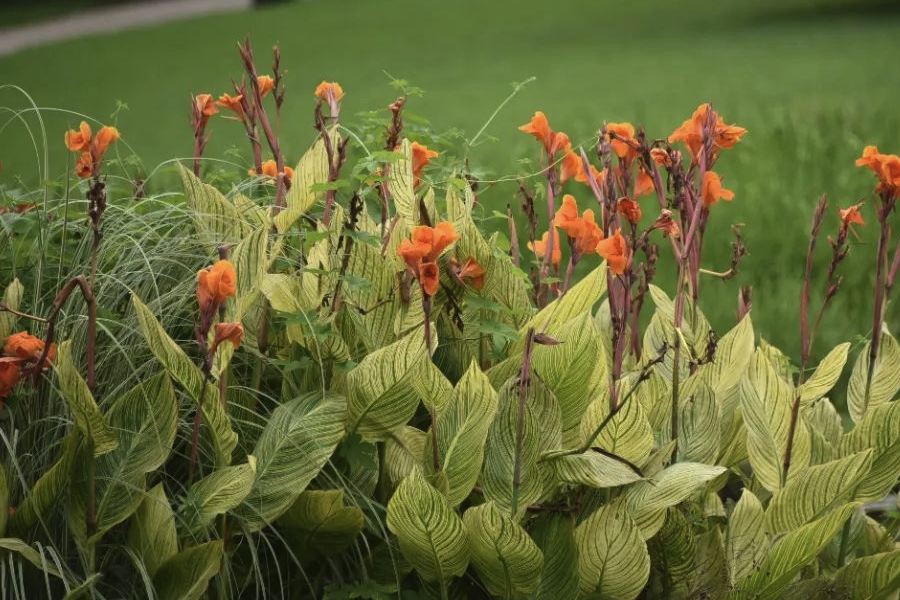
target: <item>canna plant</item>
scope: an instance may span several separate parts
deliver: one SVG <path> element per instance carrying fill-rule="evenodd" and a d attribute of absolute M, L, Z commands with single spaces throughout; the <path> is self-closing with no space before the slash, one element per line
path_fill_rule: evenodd
<path fill-rule="evenodd" d="M 168 293 L 143 284 L 116 296 L 107 291 L 98 235 L 108 189 L 92 153 L 88 275 L 71 278 L 42 317 L 17 279 L 8 284 L 0 309 L 3 462 L 0 471 L 0 554 L 11 597 L 244 598 L 354 597 L 651 598 L 885 598 L 900 587 L 897 518 L 872 504 L 889 497 L 900 477 L 900 347 L 888 330 L 885 309 L 899 259 L 887 260 L 900 159 L 867 148 L 860 162 L 878 174 L 879 243 L 872 338 L 850 370 L 846 402 L 837 399 L 852 344 L 840 344 L 811 367 L 821 315 L 839 289 L 853 225 L 865 226 L 859 205 L 841 209 L 821 308 L 810 318 L 815 249 L 828 212 L 824 196 L 814 212 L 800 308 L 800 366 L 753 332 L 750 290 L 741 290 L 737 323 L 719 336 L 702 313 L 700 281 L 733 277 L 746 250 L 737 229 L 729 268 L 704 261 L 704 232 L 717 223 L 716 202 L 738 198 L 714 166 L 746 134 L 705 103 L 668 138 L 652 139 L 629 123 L 605 123 L 590 148 L 577 148 L 539 112 L 521 129 L 541 142 L 537 193 L 521 186 L 530 256 L 521 256 L 511 208 L 509 252 L 478 225 L 477 190 L 465 167 L 404 134 L 404 96 L 391 104 L 384 132 L 353 130 L 339 121 L 344 90 L 334 81 L 318 85 L 313 116 L 317 139 L 293 169 L 285 165 L 276 134 L 285 96 L 277 48 L 272 76 L 258 74 L 249 40 L 239 47 L 245 78 L 215 104 L 208 93 L 193 98 L 194 162 L 177 170 L 183 187 L 183 223 L 196 245 L 192 271 Z M 241 122 L 251 143 L 253 180 L 226 192 L 202 179 L 206 131 L 229 119 Z M 43 426 L 41 461 L 30 457 L 28 416 L 38 402 L 53 408 L 56 427 Z M 95 346 L 125 344 L 140 369 L 95 369 Z M 671 294 L 653 284 L 660 252 L 672 251 L 678 275 Z M 76 286 L 88 302 L 87 332 L 59 311 Z M 97 334 L 97 305 L 119 312 L 121 340 Z M 70 132 L 68 147 L 92 148 L 89 131 Z M 438 182 L 432 160 L 440 158 L 446 178 Z M 853 425 L 846 427 L 838 407 L 846 404 Z M 263 162 L 262 138 L 275 158 Z"/>

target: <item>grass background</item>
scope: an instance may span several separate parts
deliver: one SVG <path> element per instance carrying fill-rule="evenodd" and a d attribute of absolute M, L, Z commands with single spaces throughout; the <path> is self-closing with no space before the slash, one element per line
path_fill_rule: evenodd
<path fill-rule="evenodd" d="M 825 232 L 837 229 L 836 206 L 866 200 L 863 215 L 873 223 L 871 197 L 875 179 L 852 163 L 866 144 L 877 144 L 884 152 L 900 152 L 897 58 L 900 53 L 900 8 L 897 3 L 874 0 L 640 1 L 572 0 L 552 3 L 529 0 L 510 1 L 334 0 L 296 3 L 65 42 L 0 58 L 0 84 L 14 84 L 26 90 L 40 107 L 49 140 L 50 171 L 44 176 L 40 170 L 43 149 L 18 117 L 36 123 L 20 93 L 9 87 L 0 90 L 0 172 L 0 186 L 27 188 L 45 177 L 56 178 L 69 168 L 61 134 L 84 114 L 109 123 L 113 114 L 124 139 L 118 150 L 135 153 L 144 166 L 127 166 L 132 174 L 151 172 L 161 161 L 190 155 L 189 98 L 192 93 L 228 91 L 231 78 L 241 76 L 235 42 L 250 34 L 262 65 L 268 62 L 262 51 L 278 42 L 287 72 L 288 95 L 280 136 L 290 163 L 312 142 L 312 90 L 321 79 L 341 81 L 346 92 L 341 116 L 352 128 L 356 113 L 384 107 L 397 96 L 386 73 L 408 80 L 428 93 L 408 103 L 409 114 L 426 116 L 435 132 L 455 128 L 474 136 L 518 81 L 537 77 L 506 105 L 487 130 L 490 140 L 471 149 L 460 143 L 440 149 L 447 154 L 465 155 L 487 172 L 480 199 L 487 209 L 516 204 L 514 177 L 521 174 L 520 158 L 537 156 L 537 144 L 516 130 L 537 108 L 547 113 L 554 129 L 567 131 L 576 143 L 588 143 L 604 120 L 643 124 L 652 138 L 668 136 L 702 101 L 712 101 L 725 119 L 750 130 L 743 142 L 721 159 L 718 169 L 736 195 L 735 202 L 715 206 L 707 240 L 706 267 L 720 271 L 729 265 L 730 223 L 742 223 L 749 252 L 738 278 L 727 283 L 704 279 L 703 308 L 720 334 L 732 326 L 739 285 L 753 285 L 756 331 L 796 358 L 798 350 L 797 308 L 812 207 L 823 192 L 833 201 Z M 845 283 L 817 339 L 817 355 L 870 329 L 874 226 L 863 230 L 843 268 Z M 236 143 L 249 163 L 238 125 L 215 120 L 207 156 L 223 158 Z M 828 246 L 822 243 L 817 267 L 822 277 L 827 267 Z M 900 330 L 897 308 L 888 308 L 888 325 Z M 581 186 L 571 188 L 584 206 L 592 201 Z M 660 283 L 670 290 L 672 279 L 663 267 Z M 162 171 L 149 185 L 172 182 Z M 643 201 L 648 214 L 654 201 Z"/>

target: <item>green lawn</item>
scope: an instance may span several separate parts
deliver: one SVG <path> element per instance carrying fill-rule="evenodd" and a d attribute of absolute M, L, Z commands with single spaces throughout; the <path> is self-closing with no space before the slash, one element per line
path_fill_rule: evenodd
<path fill-rule="evenodd" d="M 870 197 L 874 178 L 852 164 L 866 143 L 900 153 L 900 85 L 896 57 L 900 55 L 900 14 L 889 2 L 780 0 L 702 2 L 698 0 L 519 2 L 381 0 L 338 0 L 289 4 L 248 13 L 225 15 L 65 43 L 0 59 L 0 83 L 13 83 L 27 90 L 42 108 L 50 142 L 51 178 L 66 171 L 62 131 L 79 120 L 72 111 L 107 121 L 120 100 L 129 106 L 117 116 L 123 139 L 149 170 L 163 160 L 190 155 L 192 145 L 188 123 L 190 93 L 227 91 L 231 77 L 240 77 L 235 42 L 250 33 L 258 52 L 279 41 L 288 75 L 289 94 L 281 131 L 286 153 L 292 162 L 311 141 L 312 89 L 322 79 L 341 81 L 345 90 L 343 118 L 352 127 L 355 113 L 385 106 L 396 97 L 385 71 L 427 90 L 408 104 L 410 112 L 430 118 L 434 131 L 458 128 L 473 136 L 510 91 L 510 83 L 536 77 L 495 119 L 486 133 L 498 139 L 470 150 L 472 162 L 486 167 L 492 180 L 516 176 L 519 158 L 536 156 L 534 140 L 516 130 L 537 108 L 546 111 L 554 128 L 567 131 L 575 142 L 587 142 L 604 120 L 643 123 L 652 137 L 665 137 L 701 103 L 710 99 L 727 120 L 749 128 L 749 135 L 721 161 L 719 171 L 736 194 L 734 203 L 715 206 L 706 254 L 708 269 L 728 268 L 730 223 L 746 223 L 745 237 L 750 253 L 736 282 L 705 281 L 704 307 L 719 332 L 732 325 L 738 285 L 753 284 L 757 330 L 794 357 L 797 353 L 797 307 L 809 219 L 814 203 L 823 192 L 842 206 Z M 853 338 L 869 328 L 874 228 L 869 228 L 846 261 L 844 288 L 824 323 L 817 350 Z M 0 184 L 12 185 L 15 175 L 36 182 L 39 157 L 20 122 L 5 124 L 6 112 L 0 122 Z M 220 157 L 236 142 L 244 152 L 237 125 L 217 121 L 207 155 Z M 514 183 L 483 185 L 482 201 L 493 208 L 513 201 Z M 23 108 L 23 98 L 10 89 L 0 90 L 0 106 Z M 900 314 L 891 306 L 887 320 L 894 330 L 900 329 Z M 822 243 L 819 270 L 827 268 L 827 243 Z M 838 220 L 834 211 L 825 228 L 833 231 Z M 581 188 L 573 188 L 585 204 L 590 200 Z M 870 202 L 863 215 L 875 221 Z M 466 152 L 462 145 L 444 152 Z"/>

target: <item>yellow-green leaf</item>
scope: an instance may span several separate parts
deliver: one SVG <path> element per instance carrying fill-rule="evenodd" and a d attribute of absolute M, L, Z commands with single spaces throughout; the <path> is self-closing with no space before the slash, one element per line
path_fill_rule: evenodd
<path fill-rule="evenodd" d="M 312 208 L 323 192 L 314 192 L 309 189 L 314 185 L 328 182 L 329 165 L 323 139 L 319 138 L 300 160 L 295 168 L 291 186 L 285 198 L 285 207 L 274 219 L 277 231 L 283 234 L 302 216 Z M 336 132 L 332 132 L 332 142 L 336 143 L 339 137 Z"/>
<path fill-rule="evenodd" d="M 873 600 L 877 598 L 887 598 L 900 587 L 900 550 L 866 556 L 854 560 L 835 573 L 835 582 L 843 585 L 850 591 L 850 600 Z"/>
<path fill-rule="evenodd" d="M 740 498 L 729 520 L 725 545 L 725 553 L 731 584 L 735 584 L 749 575 L 760 563 L 766 555 L 770 546 L 770 541 L 766 528 L 765 512 L 761 503 L 755 495 L 748 489 L 744 489 Z"/>
<path fill-rule="evenodd" d="M 860 353 L 855 363 L 849 379 L 847 393 L 847 405 L 849 413 L 854 422 L 860 422 L 868 410 L 892 400 L 900 388 L 900 346 L 890 334 L 883 332 L 877 357 L 872 370 L 873 374 L 870 387 L 868 378 L 870 363 L 869 357 L 871 342 L 867 343 Z"/>
<path fill-rule="evenodd" d="M 129 535 L 129 546 L 142 560 L 147 571 L 152 577 L 163 563 L 178 552 L 178 540 L 175 525 L 175 516 L 161 483 L 149 490 L 132 518 Z"/>
<path fill-rule="evenodd" d="M 8 307 L 14 310 L 19 310 L 22 298 L 24 294 L 24 287 L 17 277 L 7 286 L 3 296 L 3 303 Z M 0 311 L 0 339 L 4 339 L 15 332 L 18 317 L 11 312 L 4 311 Z"/>
<path fill-rule="evenodd" d="M 422 471 L 424 463 L 425 449 L 427 433 L 410 426 L 404 426 L 393 431 L 385 445 L 385 472 L 392 486 L 396 486 L 414 470 Z"/>
<path fill-rule="evenodd" d="M 574 520 L 570 515 L 562 513 L 547 513 L 530 522 L 530 534 L 541 551 L 544 559 L 539 586 L 532 595 L 533 600 L 556 600 L 562 598 L 577 598 L 579 587 L 579 557 L 574 535 Z"/>
<path fill-rule="evenodd" d="M 183 531 L 182 537 L 201 537 L 205 529 L 214 521 L 215 517 L 239 506 L 251 491 L 256 477 L 256 459 L 250 455 L 246 464 L 226 467 L 216 470 L 190 487 L 179 510 L 180 519 L 179 524 Z"/>
<path fill-rule="evenodd" d="M 165 561 L 160 567 L 153 579 L 158 600 L 198 600 L 203 597 L 209 585 L 209 580 L 219 572 L 221 562 L 224 552 L 224 542 L 220 540 L 201 544 L 182 551 Z"/>
<path fill-rule="evenodd" d="M 278 519 L 278 523 L 294 549 L 303 556 L 330 556 L 338 553 L 350 546 L 365 526 L 365 517 L 359 506 L 345 506 L 344 490 L 308 490 L 303 492 L 289 510 Z"/>
<path fill-rule="evenodd" d="M 805 405 L 825 396 L 833 387 L 837 383 L 847 359 L 850 343 L 843 343 L 831 350 L 822 360 L 811 377 L 799 387 L 801 402 Z"/>
<path fill-rule="evenodd" d="M 118 444 L 86 383 L 77 370 L 72 353 L 72 343 L 70 340 L 60 344 L 58 348 L 58 356 L 56 364 L 62 394 L 74 416 L 76 426 L 92 444 L 94 456 L 100 456 L 115 449 Z"/>
<path fill-rule="evenodd" d="M 240 240 L 245 233 L 246 225 L 238 209 L 220 192 L 214 187 L 201 181 L 188 169 L 179 163 L 178 164 L 184 190 L 185 200 L 191 211 L 197 232 L 202 242 L 206 244 L 217 245 Z"/>

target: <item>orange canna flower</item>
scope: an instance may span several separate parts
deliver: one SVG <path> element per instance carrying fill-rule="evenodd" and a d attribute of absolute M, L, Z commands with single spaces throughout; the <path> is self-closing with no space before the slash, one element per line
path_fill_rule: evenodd
<path fill-rule="evenodd" d="M 483 289 L 484 285 L 484 276 L 485 272 L 483 268 L 473 257 L 469 257 L 462 266 L 455 258 L 450 258 L 451 272 L 456 280 L 462 285 L 464 279 L 470 279 L 474 287 L 479 290 Z"/>
<path fill-rule="evenodd" d="M 657 165 L 665 167 L 671 167 L 673 163 L 671 157 L 667 151 L 661 148 L 652 148 L 650 152 L 651 157 Z"/>
<path fill-rule="evenodd" d="M 875 173 L 879 180 L 879 183 L 876 189 L 878 193 L 884 193 L 892 195 L 896 195 L 900 187 L 900 158 L 896 155 L 888 155 L 879 152 L 876 146 L 867 146 L 864 150 L 862 157 L 856 160 L 856 166 L 865 166 Z"/>
<path fill-rule="evenodd" d="M 91 177 L 93 168 L 93 160 L 91 152 L 83 152 L 76 162 L 75 169 L 75 174 L 82 179 L 86 179 Z"/>
<path fill-rule="evenodd" d="M 239 322 L 230 322 L 228 323 L 220 323 L 216 325 L 214 340 L 209 350 L 210 355 L 214 354 L 221 343 L 228 341 L 232 344 L 235 350 L 239 349 L 244 331 L 243 325 Z"/>
<path fill-rule="evenodd" d="M 711 107 L 706 102 L 697 108 L 690 119 L 686 121 L 669 136 L 670 144 L 681 140 L 687 146 L 695 162 L 703 145 L 703 128 L 707 121 Z M 714 112 L 713 150 L 720 148 L 732 148 L 748 130 L 735 125 L 726 125 L 718 114 Z"/>
<path fill-rule="evenodd" d="M 651 194 L 655 192 L 655 185 L 652 176 L 646 171 L 641 166 L 638 170 L 638 174 L 635 182 L 634 191 L 634 197 L 638 198 L 648 194 Z"/>
<path fill-rule="evenodd" d="M 630 257 L 630 251 L 627 242 L 621 233 L 621 229 L 617 229 L 612 236 L 602 240 L 596 245 L 595 251 L 603 257 L 607 262 L 608 267 L 616 274 L 620 275 L 624 272 L 628 264 Z"/>
<path fill-rule="evenodd" d="M 198 130 L 202 130 L 206 125 L 210 117 L 218 112 L 218 111 L 211 95 L 206 93 L 196 95 L 193 100 L 194 104 L 194 125 Z"/>
<path fill-rule="evenodd" d="M 609 123 L 606 125 L 607 135 L 612 149 L 623 163 L 628 167 L 638 155 L 638 150 L 630 145 L 628 141 L 634 141 L 634 136 L 635 130 L 632 123 Z M 626 141 L 614 137 L 609 133 L 614 133 L 618 136 L 625 139 Z"/>
<path fill-rule="evenodd" d="M 425 146 L 416 142 L 411 142 L 414 183 L 414 187 L 418 187 L 421 182 L 421 175 L 425 167 L 429 164 L 431 159 L 439 156 L 439 152 L 431 150 Z"/>
<path fill-rule="evenodd" d="M 4 357 L 0 359 L 0 409 L 4 408 L 4 402 L 21 379 L 21 368 L 25 361 L 16 357 Z"/>
<path fill-rule="evenodd" d="M 602 230 L 596 222 L 593 210 L 585 210 L 581 219 L 581 230 L 576 240 L 575 247 L 576 251 L 583 254 L 595 253 L 598 243 L 605 238 Z"/>
<path fill-rule="evenodd" d="M 438 265 L 434 262 L 426 262 L 421 264 L 420 273 L 420 283 L 425 293 L 429 296 L 433 296 L 437 293 L 439 285 L 439 270 Z"/>
<path fill-rule="evenodd" d="M 216 105 L 234 112 L 242 119 L 244 118 L 244 113 L 242 101 L 244 96 L 240 94 L 233 96 L 226 93 L 222 95 L 216 103 Z"/>
<path fill-rule="evenodd" d="M 595 166 L 591 164 L 590 167 L 591 175 L 598 186 L 602 186 L 606 177 L 606 169 L 601 170 L 597 170 Z M 576 181 L 590 185 L 587 175 L 583 170 L 576 178 Z"/>
<path fill-rule="evenodd" d="M 715 204 L 721 199 L 731 201 L 734 197 L 733 191 L 722 187 L 720 178 L 714 171 L 707 171 L 702 182 L 702 198 L 704 206 L 706 209 Z"/>
<path fill-rule="evenodd" d="M 846 209 L 838 209 L 843 228 L 849 229 L 852 224 L 858 224 L 861 226 L 865 226 L 865 222 L 859 211 L 859 207 L 863 204 L 859 203 L 851 206 Z"/>
<path fill-rule="evenodd" d="M 44 341 L 37 337 L 29 334 L 26 330 L 9 336 L 5 339 L 4 344 L 3 351 L 5 355 L 27 361 L 33 362 L 38 360 L 43 353 L 45 345 Z M 56 344 L 51 344 L 47 355 L 46 362 L 49 363 L 54 361 L 56 357 Z M 43 367 L 47 367 L 46 363 Z"/>
<path fill-rule="evenodd" d="M 269 92 L 270 92 L 274 89 L 275 83 L 274 79 L 270 76 L 266 75 L 262 75 L 257 77 L 257 83 L 259 87 L 260 97 L 263 98 L 267 96 Z"/>
<path fill-rule="evenodd" d="M 617 209 L 631 224 L 636 226 L 642 217 L 642 212 L 638 204 L 635 200 L 623 196 L 617 203 Z"/>
<path fill-rule="evenodd" d="M 398 253 L 413 273 L 418 277 L 419 267 L 423 259 L 431 250 L 431 241 L 426 242 L 404 239 L 401 243 L 398 249 Z"/>
<path fill-rule="evenodd" d="M 234 296 L 236 292 L 236 271 L 229 260 L 219 260 L 212 266 L 198 271 L 197 296 L 202 314 L 209 314 L 215 312 L 221 304 L 227 299 Z"/>
<path fill-rule="evenodd" d="M 584 165 L 580 155 L 573 150 L 568 149 L 563 157 L 560 175 L 561 183 L 565 183 L 569 179 L 573 178 L 577 181 L 582 181 L 586 182 L 586 177 L 584 174 Z"/>
<path fill-rule="evenodd" d="M 266 161 L 261 165 L 262 177 L 266 177 L 274 179 L 277 177 L 277 161 L 269 159 L 271 160 Z M 294 173 L 293 168 L 286 166 L 284 168 L 285 175 L 288 180 L 292 180 Z M 257 176 L 257 173 L 255 169 L 249 169 L 248 174 L 252 176 Z"/>
<path fill-rule="evenodd" d="M 546 252 L 548 242 L 549 232 L 544 232 L 541 239 L 534 242 L 528 242 L 528 248 L 532 250 L 536 255 L 537 259 L 542 262 Z M 557 231 L 554 236 L 554 242 L 551 257 L 551 261 L 553 265 L 558 265 L 561 260 L 561 255 L 560 236 Z"/>
<path fill-rule="evenodd" d="M 562 206 L 555 214 L 553 224 L 564 231 L 572 238 L 577 238 L 580 234 L 583 227 L 583 223 L 579 215 L 577 204 L 575 199 L 571 194 L 566 194 L 563 198 Z"/>
<path fill-rule="evenodd" d="M 538 141 L 542 142 L 546 151 L 550 153 L 553 146 L 555 136 L 554 132 L 550 129 L 549 122 L 545 114 L 541 111 L 536 111 L 529 123 L 519 127 L 519 130 L 534 136 Z"/>
<path fill-rule="evenodd" d="M 120 135 L 117 129 L 111 126 L 104 126 L 99 131 L 94 141 L 94 146 L 92 149 L 93 158 L 95 163 L 100 161 L 110 145 L 119 139 Z"/>
<path fill-rule="evenodd" d="M 680 236 L 680 228 L 677 222 L 674 221 L 671 216 L 672 215 L 671 211 L 667 209 L 663 209 L 660 215 L 654 223 L 650 226 L 649 231 L 653 231 L 659 229 L 663 231 L 663 236 L 666 237 L 672 236 L 677 240 Z"/>
<path fill-rule="evenodd" d="M 73 152 L 83 152 L 89 150 L 92 136 L 91 126 L 86 122 L 82 121 L 78 130 L 70 130 L 65 133 L 65 143 L 69 150 Z"/>
<path fill-rule="evenodd" d="M 343 97 L 344 93 L 340 84 L 336 82 L 330 82 L 322 81 L 317 87 L 315 91 L 315 96 L 322 101 L 330 103 L 339 101 Z"/>

